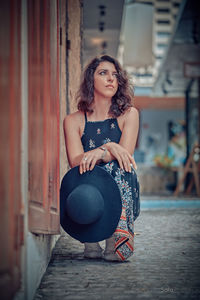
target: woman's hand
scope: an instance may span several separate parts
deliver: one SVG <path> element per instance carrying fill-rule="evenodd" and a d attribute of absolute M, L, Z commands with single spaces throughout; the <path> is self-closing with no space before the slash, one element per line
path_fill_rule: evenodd
<path fill-rule="evenodd" d="M 91 171 L 97 163 L 101 160 L 103 152 L 104 151 L 99 148 L 97 148 L 95 149 L 84 153 L 84 154 L 80 162 L 79 170 L 81 174 L 85 172 L 90 170 Z"/>
<path fill-rule="evenodd" d="M 125 148 L 118 144 L 113 142 L 110 142 L 104 145 L 110 153 L 112 156 L 116 158 L 120 166 L 120 168 L 126 170 L 127 172 L 131 172 L 131 166 L 133 166 L 133 168 L 137 169 L 137 166 L 134 159 L 130 154 Z"/>

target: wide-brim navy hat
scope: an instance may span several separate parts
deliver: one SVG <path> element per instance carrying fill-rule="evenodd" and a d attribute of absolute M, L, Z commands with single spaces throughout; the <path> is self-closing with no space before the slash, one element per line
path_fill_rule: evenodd
<path fill-rule="evenodd" d="M 114 232 L 118 224 L 121 214 L 122 206 L 120 192 L 117 184 L 111 175 L 106 170 L 96 165 L 93 170 L 82 174 L 79 173 L 79 167 L 77 166 L 68 171 L 63 177 L 60 190 L 60 222 L 64 230 L 71 236 L 81 242 L 97 242 L 109 238 Z"/>

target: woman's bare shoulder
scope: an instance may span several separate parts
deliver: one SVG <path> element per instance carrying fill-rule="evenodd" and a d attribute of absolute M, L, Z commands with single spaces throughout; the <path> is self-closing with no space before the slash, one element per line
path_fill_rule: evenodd
<path fill-rule="evenodd" d="M 134 107 L 131 107 L 127 109 L 124 113 L 119 116 L 118 120 L 123 123 L 128 120 L 138 118 L 139 112 L 138 114 L 138 110 Z"/>
<path fill-rule="evenodd" d="M 65 116 L 63 123 L 65 125 L 70 123 L 71 124 L 79 125 L 80 124 L 84 121 L 84 113 L 80 111 L 75 111 L 77 112 L 74 112 Z"/>
<path fill-rule="evenodd" d="M 123 116 L 125 119 L 135 117 L 137 117 L 139 113 L 138 114 L 138 110 L 134 107 L 129 107 L 131 108 L 127 109 L 123 115 Z"/>

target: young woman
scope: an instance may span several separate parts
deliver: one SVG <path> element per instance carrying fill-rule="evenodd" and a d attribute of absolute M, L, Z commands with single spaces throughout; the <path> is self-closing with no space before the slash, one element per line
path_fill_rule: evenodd
<path fill-rule="evenodd" d="M 67 156 L 70 166 L 73 167 L 78 166 L 81 174 L 93 169 L 96 164 L 103 167 L 113 176 L 119 187 L 122 200 L 122 212 L 120 220 L 115 232 L 106 242 L 106 248 L 104 252 L 104 259 L 112 261 L 123 261 L 133 254 L 134 221 L 139 214 L 139 186 L 135 172 L 136 166 L 133 155 L 138 133 L 139 123 L 138 111 L 132 105 L 133 91 L 130 86 L 126 73 L 122 69 L 117 60 L 109 56 L 105 55 L 98 58 L 94 58 L 85 69 L 82 81 L 78 95 L 78 111 L 66 116 L 64 120 L 64 130 Z M 84 256 L 90 258 L 102 257 L 102 249 L 98 243 L 85 243 L 85 247 Z"/>

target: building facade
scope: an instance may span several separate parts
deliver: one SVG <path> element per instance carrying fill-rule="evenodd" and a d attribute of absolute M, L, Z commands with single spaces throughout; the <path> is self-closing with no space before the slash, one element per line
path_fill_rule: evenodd
<path fill-rule="evenodd" d="M 0 285 L 1 299 L 32 299 L 49 262 L 52 250 L 60 234 L 59 205 L 59 188 L 61 179 L 68 168 L 65 149 L 62 123 L 65 115 L 74 109 L 73 98 L 78 87 L 81 69 L 81 1 L 49 0 L 44 1 L 24 0 L 0 1 L 0 59 L 1 65 L 0 74 L 1 128 L 0 132 L 2 143 L 0 155 L 1 177 L 1 232 L 0 271 Z"/>
<path fill-rule="evenodd" d="M 141 87 L 152 87 L 157 77 L 159 68 L 161 64 L 163 57 L 165 56 L 171 35 L 173 32 L 176 21 L 176 19 L 179 9 L 182 0 L 138 0 L 136 1 L 128 0 L 124 2 L 128 10 L 130 5 L 134 6 L 133 11 L 137 9 L 139 14 L 142 19 L 148 17 L 148 10 L 145 14 L 144 8 L 152 7 L 153 13 L 152 20 L 150 21 L 151 25 L 151 33 L 152 41 L 147 43 L 152 46 L 148 49 L 149 54 L 152 53 L 152 58 L 146 66 L 136 67 L 138 66 L 132 66 L 127 68 L 131 75 L 136 86 Z M 139 38 L 141 29 L 141 26 L 137 28 L 137 22 L 135 28 L 138 33 L 138 37 L 135 43 L 140 42 Z M 139 61 L 140 57 L 139 55 L 136 61 Z M 150 47 L 150 46 L 146 45 L 145 47 Z M 149 30 L 146 27 L 145 30 Z M 145 35 L 143 33 L 143 38 Z M 142 58 L 145 59 L 145 57 Z"/>

